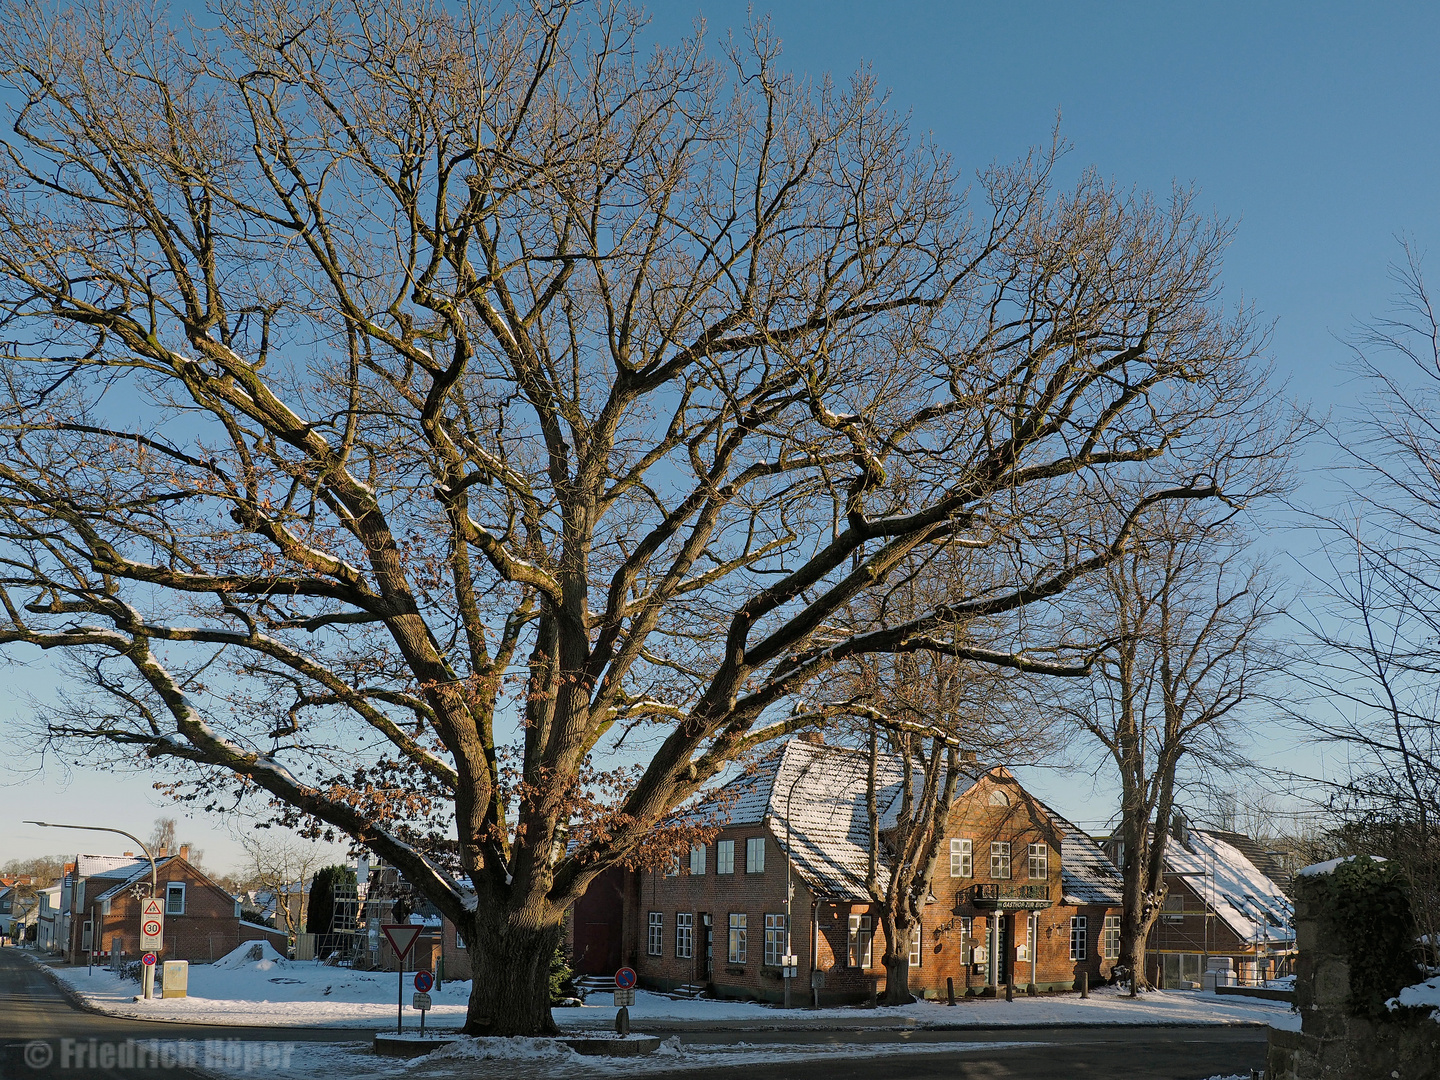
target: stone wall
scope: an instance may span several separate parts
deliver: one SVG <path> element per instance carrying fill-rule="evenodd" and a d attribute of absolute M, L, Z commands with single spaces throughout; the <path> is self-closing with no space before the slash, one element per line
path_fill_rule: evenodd
<path fill-rule="evenodd" d="M 1303 887 L 1304 878 L 1297 880 L 1296 925 L 1298 956 L 1296 967 L 1296 1004 L 1303 1024 L 1299 1032 L 1270 1029 L 1266 1080 L 1440 1080 L 1440 1022 L 1413 1013 L 1373 1019 L 1355 1014 L 1351 1003 L 1350 940 L 1345 924 L 1326 909 L 1326 890 Z"/>

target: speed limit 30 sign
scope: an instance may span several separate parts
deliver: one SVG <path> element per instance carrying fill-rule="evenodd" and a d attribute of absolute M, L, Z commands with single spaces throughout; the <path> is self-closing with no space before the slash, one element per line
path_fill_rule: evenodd
<path fill-rule="evenodd" d="M 142 910 L 141 921 L 141 950 L 162 949 L 164 924 L 163 905 L 159 899 L 153 897 L 145 900 Z"/>

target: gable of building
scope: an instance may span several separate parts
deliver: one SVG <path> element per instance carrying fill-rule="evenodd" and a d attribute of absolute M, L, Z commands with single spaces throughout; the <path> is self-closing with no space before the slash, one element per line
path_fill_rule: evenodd
<path fill-rule="evenodd" d="M 1285 941 L 1293 939 L 1294 906 L 1282 889 L 1222 834 L 1192 827 L 1183 838 L 1172 837 L 1166 845 L 1166 871 L 1182 879 L 1192 895 L 1218 918 L 1239 939 L 1245 941 Z"/>

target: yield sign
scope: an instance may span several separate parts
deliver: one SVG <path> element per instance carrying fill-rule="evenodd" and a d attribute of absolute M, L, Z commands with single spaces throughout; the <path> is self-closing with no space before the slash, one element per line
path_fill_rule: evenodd
<path fill-rule="evenodd" d="M 381 929 L 393 948 L 398 958 L 403 959 L 412 949 L 416 940 L 421 934 L 423 927 L 407 923 L 402 924 L 382 924 Z"/>
<path fill-rule="evenodd" d="M 145 900 L 142 913 L 144 917 L 157 916 L 163 916 L 163 908 L 162 901 L 155 897 L 151 897 Z"/>

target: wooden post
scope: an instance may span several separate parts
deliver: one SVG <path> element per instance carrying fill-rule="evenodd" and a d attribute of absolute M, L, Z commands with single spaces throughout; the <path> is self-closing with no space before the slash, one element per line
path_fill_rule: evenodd
<path fill-rule="evenodd" d="M 955 990 L 953 977 L 947 977 L 947 996 L 948 1000 L 947 1004 L 950 1006 L 956 1006 L 956 1001 Z"/>

